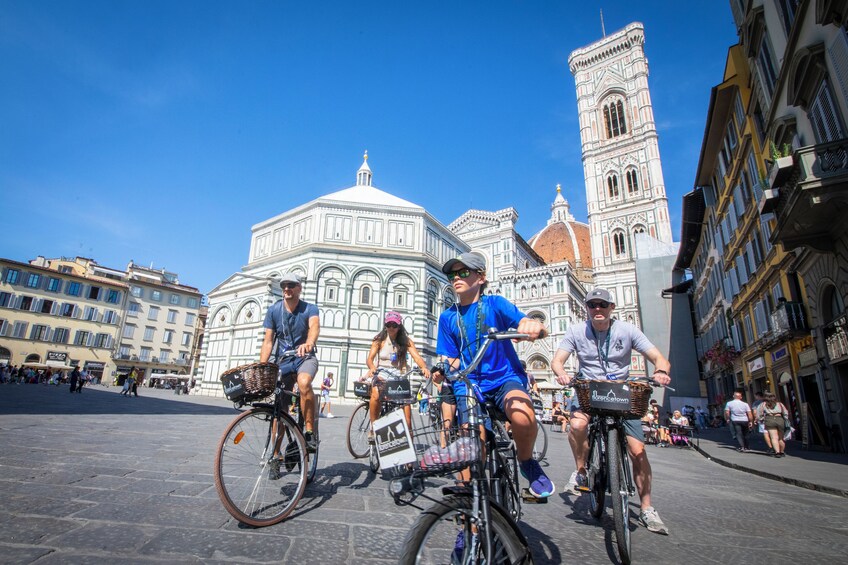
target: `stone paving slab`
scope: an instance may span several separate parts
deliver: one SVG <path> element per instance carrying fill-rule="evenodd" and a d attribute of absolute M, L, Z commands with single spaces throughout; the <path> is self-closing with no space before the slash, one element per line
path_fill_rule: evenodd
<path fill-rule="evenodd" d="M 347 418 L 355 406 L 333 406 L 338 418 L 321 421 L 322 440 L 318 475 L 289 521 L 259 530 L 239 524 L 226 513 L 215 490 L 212 469 L 220 434 L 237 412 L 224 400 L 143 389 L 139 399 L 118 396 L 116 389 L 93 387 L 81 395 L 69 395 L 65 389 L 32 385 L 0 385 L 0 532 L 0 561 L 14 563 L 201 563 L 396 564 L 402 541 L 420 512 L 412 507 L 395 505 L 382 478 L 369 472 L 366 460 L 351 460 L 344 444 Z M 788 564 L 843 561 L 848 549 L 848 509 L 844 498 L 804 489 L 720 465 L 692 450 L 648 448 L 654 472 L 654 502 L 672 532 L 670 536 L 653 535 L 635 521 L 638 503 L 631 500 L 631 524 L 635 562 L 655 565 L 701 563 Z M 539 564 L 579 563 L 583 565 L 617 563 L 610 509 L 600 522 L 589 516 L 587 499 L 558 491 L 547 504 L 525 505 L 521 527 Z M 560 490 L 566 482 L 573 466 L 565 435 L 551 431 L 547 471 Z M 796 456 L 792 464 L 803 472 L 805 462 L 816 465 L 814 475 L 835 484 L 844 479 L 844 466 L 837 461 Z M 438 481 L 432 481 L 426 494 L 439 497 Z M 770 465 L 791 461 L 760 457 Z"/>

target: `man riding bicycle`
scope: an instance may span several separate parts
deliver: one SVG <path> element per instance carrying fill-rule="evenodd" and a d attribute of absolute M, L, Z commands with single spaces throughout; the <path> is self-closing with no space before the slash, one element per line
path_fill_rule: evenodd
<path fill-rule="evenodd" d="M 670 383 L 670 364 L 660 352 L 636 326 L 611 317 L 615 304 L 609 291 L 599 288 L 589 292 L 585 298 L 588 318 L 585 324 L 575 324 L 568 329 L 560 343 L 552 361 L 552 369 L 561 385 L 568 386 L 573 379 L 565 373 L 564 364 L 573 352 L 577 353 L 581 376 L 595 380 L 623 380 L 628 377 L 632 348 L 642 353 L 654 366 L 653 380 L 663 385 Z M 651 504 L 651 492 L 652 472 L 644 446 L 644 434 L 639 420 L 624 420 L 623 424 L 627 438 L 628 453 L 633 466 L 635 483 L 641 500 L 640 520 L 651 531 L 667 535 L 668 530 Z M 588 450 L 588 429 L 589 417 L 574 404 L 569 441 L 575 460 L 576 470 L 572 473 L 568 489 L 575 493 L 587 486 L 586 461 Z"/>
<path fill-rule="evenodd" d="M 304 418 L 304 437 L 309 451 L 316 451 L 316 442 L 312 432 L 315 413 L 315 401 L 312 386 L 312 381 L 318 369 L 318 361 L 315 355 L 317 340 L 320 332 L 319 311 L 316 305 L 300 300 L 302 285 L 299 275 L 292 273 L 284 273 L 278 282 L 283 292 L 283 299 L 276 302 L 268 309 L 263 326 L 265 328 L 264 339 L 260 352 L 260 363 L 267 363 L 273 351 L 278 364 L 284 352 L 295 351 L 297 359 L 297 384 L 300 395 L 300 408 Z"/>
<path fill-rule="evenodd" d="M 445 357 L 454 370 L 469 366 L 490 328 L 500 330 L 512 328 L 534 340 L 544 334 L 544 327 L 540 322 L 527 317 L 505 298 L 495 295 L 483 296 L 487 284 L 485 256 L 477 252 L 468 252 L 447 261 L 442 269 L 452 284 L 459 302 L 441 314 L 438 326 L 437 353 Z M 537 430 L 533 405 L 527 391 L 527 379 L 511 341 L 506 340 L 493 343 L 486 352 L 479 369 L 469 376 L 470 381 L 477 384 L 486 398 L 493 401 L 506 415 L 511 423 L 521 473 L 530 483 L 530 490 L 536 497 L 547 497 L 554 493 L 555 487 L 532 455 Z M 468 423 L 468 411 L 465 400 L 469 394 L 464 383 L 458 381 L 453 384 L 460 424 Z"/>

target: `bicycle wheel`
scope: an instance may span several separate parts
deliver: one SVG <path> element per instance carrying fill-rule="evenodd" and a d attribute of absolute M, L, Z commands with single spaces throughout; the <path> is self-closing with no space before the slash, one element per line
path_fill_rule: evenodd
<path fill-rule="evenodd" d="M 548 445 L 548 439 L 546 431 L 540 420 L 536 420 L 537 434 L 533 449 L 533 458 L 537 461 L 541 461 L 545 458 Z"/>
<path fill-rule="evenodd" d="M 628 502 L 629 494 L 626 482 L 626 474 L 623 467 L 627 462 L 623 446 L 619 441 L 619 429 L 608 429 L 607 456 L 609 479 L 617 546 L 620 560 L 625 565 L 629 565 L 631 561 L 631 539 L 629 525 L 629 511 Z"/>
<path fill-rule="evenodd" d="M 271 407 L 260 407 L 244 411 L 226 429 L 218 445 L 214 471 L 216 488 L 223 505 L 230 514 L 241 522 L 256 527 L 268 526 L 282 521 L 293 511 L 303 494 L 306 484 L 306 468 L 304 464 L 305 441 L 296 424 L 288 415 L 282 415 L 278 420 L 276 441 L 272 433 L 273 413 Z M 275 451 L 280 456 L 275 458 Z"/>
<path fill-rule="evenodd" d="M 355 409 L 349 420 L 347 431 L 347 447 L 352 456 L 357 459 L 366 457 L 369 453 L 368 434 L 370 427 L 369 404 L 365 401 Z"/>
<path fill-rule="evenodd" d="M 454 563 L 469 564 L 483 563 L 492 564 L 533 564 L 532 556 L 527 543 L 515 524 L 499 507 L 491 505 L 489 527 L 492 535 L 493 555 L 485 556 L 485 543 L 475 535 L 479 528 L 471 526 L 470 516 L 473 500 L 471 496 L 448 496 L 420 514 L 404 541 L 401 554 L 400 563 L 406 565 L 417 565 Z"/>
<path fill-rule="evenodd" d="M 590 439 L 590 457 L 587 466 L 587 474 L 589 490 L 590 510 L 591 515 L 596 518 L 600 518 L 604 511 L 606 488 L 606 473 L 604 465 L 604 448 L 602 435 L 594 430 Z"/>
<path fill-rule="evenodd" d="M 315 409 L 313 421 L 313 435 L 315 442 L 315 448 L 314 452 L 308 452 L 307 455 L 308 462 L 307 467 L 307 482 L 311 482 L 314 478 L 318 467 L 318 457 L 320 445 L 319 422 L 319 411 L 320 395 L 315 395 Z"/>

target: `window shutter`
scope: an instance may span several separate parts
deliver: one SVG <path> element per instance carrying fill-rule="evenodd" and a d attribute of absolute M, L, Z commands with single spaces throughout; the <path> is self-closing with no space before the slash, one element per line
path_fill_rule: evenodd
<path fill-rule="evenodd" d="M 47 327 L 44 332 L 43 341 L 48 342 L 50 342 L 53 336 L 54 330 L 49 327 Z"/>
<path fill-rule="evenodd" d="M 748 256 L 749 266 L 751 270 L 751 276 L 753 273 L 759 265 L 755 260 L 752 242 L 749 241 L 746 245 L 746 252 Z"/>
<path fill-rule="evenodd" d="M 93 332 L 88 332 L 87 337 L 86 344 L 84 344 L 88 347 L 89 347 L 93 346 L 94 342 L 95 336 Z"/>
<path fill-rule="evenodd" d="M 59 310 L 59 303 L 56 301 L 54 301 L 51 307 L 50 315 L 54 315 L 58 314 Z"/>
<path fill-rule="evenodd" d="M 8 322 L 4 320 L 0 320 L 0 336 L 5 336 L 7 331 L 8 326 Z"/>
<path fill-rule="evenodd" d="M 835 79 L 839 86 L 840 93 L 843 100 L 848 100 L 848 35 L 844 29 L 841 29 L 828 49 L 830 56 L 832 67 L 833 65 Z"/>
<path fill-rule="evenodd" d="M 111 335 L 107 335 L 105 346 L 107 348 L 112 348 L 113 338 Z"/>
<path fill-rule="evenodd" d="M 30 310 L 34 312 L 40 312 L 42 304 L 43 304 L 43 299 L 39 298 L 40 299 L 34 299 L 31 304 Z"/>

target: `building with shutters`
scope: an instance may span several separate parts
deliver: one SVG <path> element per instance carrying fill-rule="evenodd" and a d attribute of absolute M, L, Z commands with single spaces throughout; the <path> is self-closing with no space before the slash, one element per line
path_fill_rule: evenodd
<path fill-rule="evenodd" d="M 89 371 L 96 378 L 109 377 L 114 369 L 112 353 L 120 334 L 128 288 L 126 283 L 83 271 L 73 259 L 50 261 L 40 257 L 31 263 L 23 263 L 0 258 L 0 363 L 16 366 L 28 363 L 53 369 L 77 366 Z"/>

